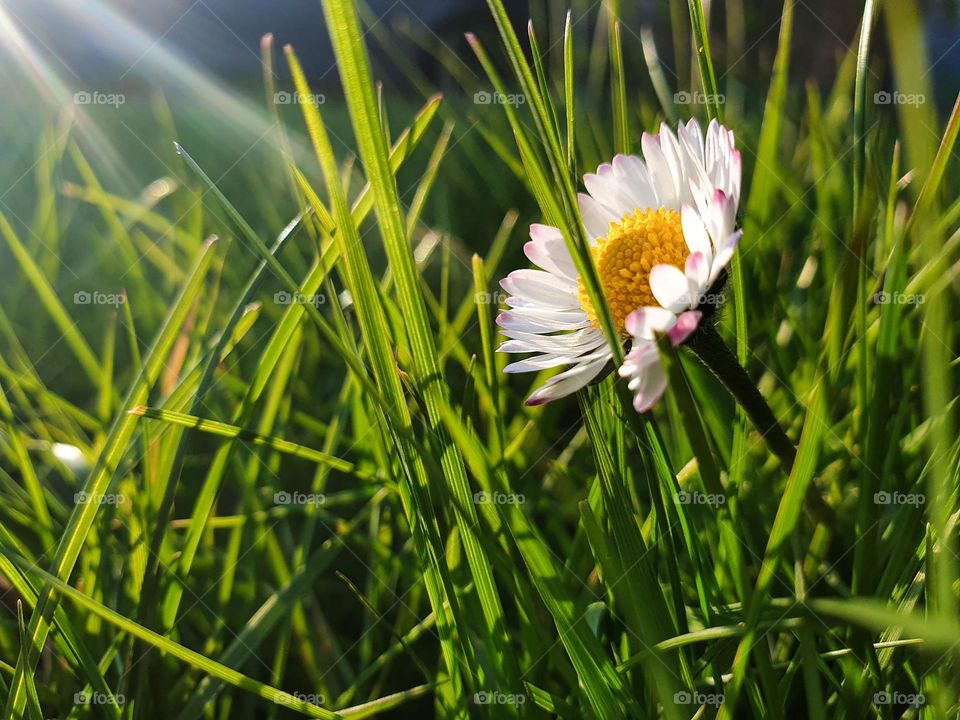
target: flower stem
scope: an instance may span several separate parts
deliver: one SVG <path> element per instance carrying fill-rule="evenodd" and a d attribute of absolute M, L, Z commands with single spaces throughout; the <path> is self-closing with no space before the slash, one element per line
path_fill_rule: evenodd
<path fill-rule="evenodd" d="M 746 412 L 772 452 L 777 455 L 787 473 L 791 472 L 796 455 L 796 448 L 779 423 L 766 401 L 712 324 L 704 322 L 686 344 L 724 385 Z"/>

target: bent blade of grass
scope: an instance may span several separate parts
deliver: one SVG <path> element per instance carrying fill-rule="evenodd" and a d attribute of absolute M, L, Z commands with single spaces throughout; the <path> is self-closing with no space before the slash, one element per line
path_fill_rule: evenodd
<path fill-rule="evenodd" d="M 367 481 L 374 481 L 374 477 L 357 468 L 353 463 L 312 448 L 273 436 L 266 436 L 238 426 L 193 415 L 155 408 L 140 406 L 128 412 L 150 419 L 194 429 L 222 437 L 237 438 L 244 442 L 267 447 L 278 452 L 309 460 Z"/>
<path fill-rule="evenodd" d="M 834 618 L 881 633 L 887 632 L 891 628 L 901 628 L 915 639 L 909 642 L 920 642 L 924 648 L 939 655 L 948 654 L 956 657 L 960 651 L 956 638 L 960 636 L 960 624 L 956 617 L 933 615 L 921 616 L 917 614 L 901 612 L 874 598 L 857 598 L 846 600 L 828 598 L 808 600 L 806 606 L 814 613 Z"/>
<path fill-rule="evenodd" d="M 25 571 L 34 575 L 53 591 L 60 594 L 121 630 L 213 677 L 272 702 L 279 703 L 302 714 L 324 720 L 339 720 L 340 715 L 304 701 L 288 693 L 255 680 L 138 624 L 117 612 L 99 603 L 53 575 L 38 568 L 22 557 L 11 556 L 11 560 Z"/>

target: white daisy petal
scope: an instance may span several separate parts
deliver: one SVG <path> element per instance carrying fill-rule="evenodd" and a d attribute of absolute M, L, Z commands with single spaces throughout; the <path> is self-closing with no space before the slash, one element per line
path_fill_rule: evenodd
<path fill-rule="evenodd" d="M 612 165 L 606 163 L 599 166 L 596 173 L 586 173 L 583 178 L 584 183 L 591 197 L 600 204 L 617 220 L 634 211 L 637 207 L 631 196 L 615 173 Z"/>
<path fill-rule="evenodd" d="M 579 306 L 576 285 L 562 282 L 548 272 L 536 270 L 517 270 L 512 272 L 500 282 L 502 288 L 513 295 L 540 303 L 545 306 L 561 309 L 571 308 Z"/>
<path fill-rule="evenodd" d="M 701 294 L 707 289 L 711 268 L 710 264 L 702 253 L 697 252 L 688 256 L 685 266 L 685 274 L 691 286 L 696 288 L 697 296 Z M 688 304 L 693 304 L 694 300 Z"/>
<path fill-rule="evenodd" d="M 700 164 L 704 164 L 705 160 L 704 155 L 704 141 L 702 132 L 699 123 L 694 119 L 690 119 L 685 126 L 682 122 L 678 124 L 678 137 L 683 145 L 687 148 L 692 157 L 696 159 Z"/>
<path fill-rule="evenodd" d="M 535 356 L 522 361 L 511 363 L 504 367 L 504 373 L 511 373 L 536 372 L 561 365 L 567 365 L 586 362 L 602 358 L 608 361 L 611 356 L 608 346 L 596 351 L 580 356 L 573 357 L 565 354 L 544 354 Z"/>
<path fill-rule="evenodd" d="M 586 230 L 591 240 L 605 237 L 609 230 L 610 223 L 620 220 L 622 216 L 616 216 L 588 194 L 579 193 L 578 198 L 580 213 Z"/>
<path fill-rule="evenodd" d="M 596 377 L 606 364 L 608 359 L 604 358 L 575 366 L 551 378 L 528 398 L 525 405 L 532 406 L 541 405 L 572 393 L 586 386 Z"/>
<path fill-rule="evenodd" d="M 653 307 L 646 307 L 633 311 L 625 320 L 625 329 L 636 338 L 651 341 L 655 340 L 656 335 L 667 332 L 673 325 L 676 320 L 675 314 L 663 308 Z"/>
<path fill-rule="evenodd" d="M 628 387 L 634 394 L 634 407 L 639 412 L 645 412 L 652 408 L 662 395 L 666 387 L 666 375 L 661 364 L 658 351 L 654 342 L 635 339 L 633 346 L 618 374 L 629 379 Z"/>
<path fill-rule="evenodd" d="M 628 386 L 632 391 L 640 381 L 646 367 L 657 360 L 657 347 L 654 341 L 641 338 L 634 336 L 631 348 L 618 372 L 621 377 L 630 379 Z"/>
<path fill-rule="evenodd" d="M 502 334 L 511 339 L 499 347 L 498 352 L 539 352 L 559 354 L 570 354 L 574 356 L 597 348 L 606 342 L 604 335 L 592 326 L 575 332 L 553 335 L 546 335 L 515 330 L 503 330 Z"/>
<path fill-rule="evenodd" d="M 615 175 L 620 182 L 622 190 L 630 196 L 634 209 L 646 210 L 657 207 L 656 197 L 647 168 L 642 159 L 636 156 L 619 154 L 613 158 L 612 165 Z"/>
<path fill-rule="evenodd" d="M 581 308 L 562 310 L 537 306 L 523 306 L 519 307 L 513 307 L 499 315 L 496 322 L 501 323 L 501 318 L 508 321 L 515 319 L 547 323 L 560 324 L 578 322 L 585 319 L 586 315 Z"/>
<path fill-rule="evenodd" d="M 712 260 L 713 252 L 712 244 L 701 219 L 696 210 L 689 205 L 684 205 L 681 210 L 681 221 L 683 236 L 691 253 L 702 253 L 708 261 Z"/>
<path fill-rule="evenodd" d="M 683 182 L 685 174 L 681 148 L 677 139 L 666 123 L 662 123 L 659 135 L 659 144 L 668 168 L 678 205 L 688 200 L 687 183 Z M 671 209 L 678 209 L 676 206 Z"/>
<path fill-rule="evenodd" d="M 652 409 L 663 395 L 667 385 L 667 378 L 662 364 L 658 361 L 648 367 L 641 383 L 635 392 L 634 401 L 634 408 L 639 413 L 645 413 Z"/>
<path fill-rule="evenodd" d="M 650 288 L 652 293 L 661 306 L 674 313 L 681 311 L 689 307 L 695 298 L 690 298 L 693 293 L 688 277 L 674 265 L 661 264 L 654 267 L 650 272 L 649 279 Z"/>
<path fill-rule="evenodd" d="M 626 317 L 625 328 L 633 337 L 632 347 L 618 371 L 626 379 L 637 410 L 646 413 L 664 393 L 667 381 L 656 340 L 665 333 L 674 345 L 687 341 L 703 319 L 696 307 L 701 296 L 711 288 L 733 256 L 741 232 L 735 229 L 743 163 L 732 132 L 713 120 L 705 130 L 693 119 L 672 129 L 663 124 L 658 135 L 644 134 L 641 141 L 643 156 L 618 155 L 583 178 L 587 192 L 577 195 L 584 228 L 593 246 L 610 234 L 612 225 L 637 212 L 668 210 L 678 212 L 688 253 L 682 270 L 670 264 L 656 264 L 647 277 L 652 294 L 660 306 L 640 308 Z M 513 272 L 500 283 L 508 292 L 507 309 L 496 318 L 505 340 L 498 350 L 505 353 L 531 353 L 530 357 L 506 365 L 507 373 L 536 372 L 568 365 L 529 396 L 529 404 L 541 404 L 575 392 L 596 378 L 610 362 L 611 352 L 604 334 L 590 321 L 580 301 L 578 272 L 559 228 L 534 224 L 523 252 L 537 268 Z M 615 265 L 604 272 L 618 272 Z M 630 235 L 617 236 L 629 242 Z"/>
<path fill-rule="evenodd" d="M 679 194 L 668 164 L 663 152 L 659 138 L 644 132 L 641 141 L 643 154 L 650 173 L 653 187 L 657 195 L 658 206 L 676 210 L 679 206 Z"/>
<path fill-rule="evenodd" d="M 727 238 L 723 243 L 712 263 L 710 274 L 710 283 L 712 284 L 731 260 L 736 250 L 740 238 L 742 234 L 742 230 L 738 230 Z"/>
<path fill-rule="evenodd" d="M 525 316 L 509 312 L 505 312 L 498 316 L 497 323 L 503 330 L 535 333 L 539 334 L 560 331 L 567 331 L 578 330 L 589 325 L 590 321 L 584 317 L 569 321 L 558 321 L 540 318 L 535 316 Z"/>
<path fill-rule="evenodd" d="M 554 274 L 563 276 L 574 281 L 577 279 L 577 271 L 560 229 L 548 225 L 534 224 L 530 226 L 531 241 L 524 245 L 524 251 L 529 260 L 541 268 Z"/>

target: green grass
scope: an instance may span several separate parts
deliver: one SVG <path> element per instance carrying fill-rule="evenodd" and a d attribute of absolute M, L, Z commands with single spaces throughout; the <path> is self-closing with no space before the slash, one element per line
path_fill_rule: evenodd
<path fill-rule="evenodd" d="M 341 83 L 324 104 L 277 109 L 272 68 L 293 78 L 287 87 L 308 96 L 315 79 L 265 41 L 267 107 L 242 98 L 245 131 L 215 133 L 230 116 L 180 113 L 155 99 L 125 116 L 98 108 L 74 127 L 36 109 L 46 128 L 29 140 L 18 127 L 0 207 L 0 593 L 0 696 L 10 718 L 405 718 L 951 718 L 960 713 L 960 561 L 958 556 L 957 275 L 960 245 L 959 107 L 937 113 L 917 0 L 864 4 L 859 31 L 828 82 L 804 77 L 793 32 L 802 3 L 784 2 L 775 56 L 758 71 L 733 70 L 754 39 L 737 2 L 727 3 L 726 24 L 706 16 L 699 0 L 671 2 L 669 28 L 634 28 L 617 18 L 617 2 L 592 9 L 545 4 L 521 36 L 499 0 L 487 0 L 498 36 L 467 36 L 462 53 L 419 34 L 413 40 L 434 56 L 441 80 L 400 54 L 382 91 L 367 43 L 389 48 L 392 38 L 349 0 L 322 0 Z M 574 397 L 533 409 L 522 402 L 545 377 L 503 375 L 495 323 L 500 277 L 520 266 L 529 222 L 561 227 L 607 334 L 616 332 L 576 209 L 581 176 L 617 151 L 639 152 L 640 132 L 689 113 L 731 126 L 744 159 L 743 238 L 716 325 L 798 448 L 782 465 L 720 382 L 687 349 L 666 352 L 671 387 L 655 412 L 639 417 L 616 373 Z M 883 105 L 873 100 L 887 69 L 898 92 L 924 95 L 926 103 Z M 146 156 L 139 176 L 110 162 L 109 137 L 125 138 L 124 157 Z M 520 96 L 523 104 L 470 104 L 476 92 Z M 679 91 L 702 92 L 707 104 L 672 105 Z M 679 501 L 723 495 L 721 505 Z"/>

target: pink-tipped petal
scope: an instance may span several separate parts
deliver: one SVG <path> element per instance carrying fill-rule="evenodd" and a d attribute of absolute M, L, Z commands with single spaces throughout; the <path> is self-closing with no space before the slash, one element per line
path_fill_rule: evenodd
<path fill-rule="evenodd" d="M 708 281 L 711 267 L 706 257 L 700 252 L 696 252 L 688 256 L 685 266 L 685 274 L 691 285 L 695 285 L 698 290 L 704 290 Z M 692 302 L 697 301 L 694 298 Z"/>
<path fill-rule="evenodd" d="M 677 321 L 673 328 L 668 332 L 668 336 L 673 346 L 676 347 L 682 344 L 691 336 L 698 326 L 702 316 L 702 312 L 694 310 L 683 313 L 677 318 Z"/>
<path fill-rule="evenodd" d="M 629 314 L 625 320 L 625 328 L 633 337 L 649 341 L 655 340 L 657 335 L 667 332 L 675 322 L 675 315 L 664 308 L 650 307 L 637 309 Z"/>

